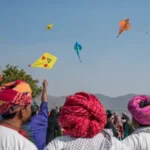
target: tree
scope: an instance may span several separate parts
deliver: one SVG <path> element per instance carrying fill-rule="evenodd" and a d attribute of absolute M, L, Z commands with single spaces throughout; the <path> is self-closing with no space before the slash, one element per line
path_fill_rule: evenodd
<path fill-rule="evenodd" d="M 1 76 L 4 78 L 2 79 L 4 80 L 0 81 L 0 85 L 6 83 L 11 82 L 17 80 L 23 80 L 30 84 L 32 91 L 32 97 L 34 98 L 41 94 L 42 90 L 42 89 L 43 88 L 38 85 L 39 81 L 40 80 L 33 79 L 33 77 L 25 72 L 24 69 L 19 69 L 18 66 L 12 66 L 8 64 L 5 69 L 1 69 L 0 77 Z"/>

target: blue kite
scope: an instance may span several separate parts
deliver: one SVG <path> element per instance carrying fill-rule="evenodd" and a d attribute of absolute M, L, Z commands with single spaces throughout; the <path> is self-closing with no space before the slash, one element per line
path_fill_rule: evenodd
<path fill-rule="evenodd" d="M 80 52 L 82 49 L 82 47 L 77 41 L 74 46 L 74 49 L 76 52 L 80 61 L 81 63 L 82 61 L 80 58 Z"/>

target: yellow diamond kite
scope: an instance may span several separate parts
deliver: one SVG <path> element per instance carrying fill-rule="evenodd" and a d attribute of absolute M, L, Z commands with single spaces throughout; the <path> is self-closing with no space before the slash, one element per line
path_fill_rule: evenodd
<path fill-rule="evenodd" d="M 28 66 L 30 67 L 34 67 L 41 68 L 52 69 L 57 60 L 57 57 L 51 54 L 46 52 L 47 53 L 45 53 L 37 60 L 31 65 Z"/>
<path fill-rule="evenodd" d="M 51 30 L 54 24 L 48 24 L 46 28 L 47 30 Z"/>

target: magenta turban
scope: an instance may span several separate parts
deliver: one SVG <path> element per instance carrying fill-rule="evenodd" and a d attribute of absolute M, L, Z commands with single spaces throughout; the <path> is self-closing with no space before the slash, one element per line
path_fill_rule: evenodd
<path fill-rule="evenodd" d="M 131 99 L 128 104 L 128 109 L 130 112 L 132 116 L 139 124 L 144 125 L 150 125 L 150 97 L 142 95 L 138 95 L 140 96 L 136 96 Z"/>

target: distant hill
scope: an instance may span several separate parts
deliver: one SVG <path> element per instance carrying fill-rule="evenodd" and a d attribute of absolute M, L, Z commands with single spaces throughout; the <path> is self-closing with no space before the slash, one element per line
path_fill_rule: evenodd
<path fill-rule="evenodd" d="M 127 105 L 129 100 L 134 96 L 136 95 L 134 94 L 130 94 L 122 96 L 116 97 L 114 98 L 110 97 L 100 94 L 95 94 L 104 105 L 106 109 L 109 109 L 113 111 L 121 112 L 126 111 L 127 113 Z M 52 96 L 48 96 L 48 100 L 49 104 L 48 103 L 49 110 L 56 107 L 57 106 L 62 106 L 64 104 L 65 100 L 65 96 L 57 97 Z M 36 98 L 36 101 L 39 106 L 40 102 L 40 97 Z"/>

